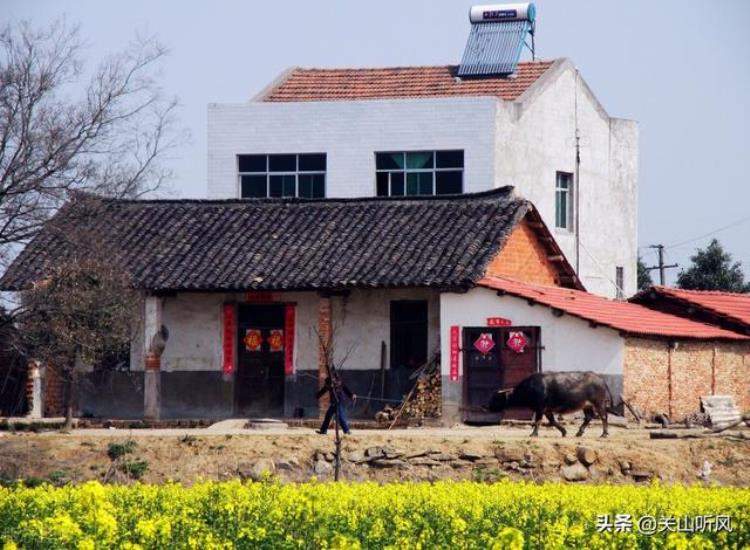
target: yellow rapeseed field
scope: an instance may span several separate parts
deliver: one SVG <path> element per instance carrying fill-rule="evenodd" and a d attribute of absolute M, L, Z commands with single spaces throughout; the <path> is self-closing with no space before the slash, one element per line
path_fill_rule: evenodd
<path fill-rule="evenodd" d="M 627 486 L 544 484 L 502 482 L 494 484 L 467 482 L 407 483 L 380 485 L 373 483 L 325 483 L 287 484 L 230 482 L 204 482 L 187 488 L 177 484 L 117 486 L 90 482 L 78 486 L 26 488 L 22 486 L 0 488 L 0 547 L 6 550 L 18 548 L 197 548 L 425 548 L 476 549 L 567 548 L 750 548 L 750 489 L 667 486 Z"/>

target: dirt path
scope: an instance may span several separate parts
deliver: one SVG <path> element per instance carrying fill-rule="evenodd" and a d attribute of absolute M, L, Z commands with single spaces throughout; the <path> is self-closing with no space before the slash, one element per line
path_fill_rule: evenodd
<path fill-rule="evenodd" d="M 650 440 L 645 429 L 613 429 L 610 439 L 599 439 L 600 427 L 593 424 L 583 438 L 561 438 L 555 429 L 542 429 L 539 438 L 528 438 L 528 427 L 490 427 L 420 428 L 400 430 L 361 430 L 343 440 L 343 478 L 351 480 L 371 479 L 381 481 L 455 479 L 493 480 L 502 478 L 542 480 L 579 479 L 584 482 L 633 483 L 659 478 L 666 482 L 694 483 L 707 460 L 710 466 L 710 480 L 720 484 L 750 486 L 750 443 L 721 439 L 699 440 Z M 128 482 L 142 473 L 142 481 L 157 483 L 173 480 L 189 484 L 200 479 L 256 478 L 266 469 L 286 481 L 305 481 L 313 475 L 322 480 L 332 476 L 333 436 L 321 436 L 306 428 L 248 430 L 229 426 L 224 428 L 137 430 L 89 429 L 70 432 L 0 433 L 0 480 L 9 481 L 17 479 L 37 481 L 44 479 L 59 483 L 99 479 Z M 110 444 L 121 444 L 131 440 L 136 443 L 114 462 L 109 456 Z M 585 466 L 575 457 L 581 445 L 592 451 L 596 462 Z"/>

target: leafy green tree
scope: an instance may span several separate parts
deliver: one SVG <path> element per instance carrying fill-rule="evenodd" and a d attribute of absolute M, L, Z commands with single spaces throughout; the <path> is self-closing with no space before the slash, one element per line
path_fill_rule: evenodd
<path fill-rule="evenodd" d="M 640 256 L 639 255 L 637 262 L 637 281 L 638 289 L 642 290 L 653 286 L 653 281 L 651 277 L 650 272 Z"/>
<path fill-rule="evenodd" d="M 698 290 L 714 290 L 734 292 L 750 292 L 750 284 L 745 283 L 741 266 L 741 262 L 733 262 L 731 254 L 725 251 L 717 239 L 713 239 L 705 249 L 698 249 L 691 259 L 691 266 L 686 270 L 681 270 L 677 279 L 677 283 L 680 288 Z"/>

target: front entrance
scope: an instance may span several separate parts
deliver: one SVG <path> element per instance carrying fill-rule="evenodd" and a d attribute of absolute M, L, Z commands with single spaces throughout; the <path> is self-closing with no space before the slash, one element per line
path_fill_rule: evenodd
<path fill-rule="evenodd" d="M 513 387 L 530 374 L 541 370 L 541 356 L 540 327 L 511 327 L 468 327 L 463 329 L 463 341 L 465 384 L 464 389 L 464 401 L 466 409 L 463 420 L 471 422 L 497 422 L 500 418 L 499 414 L 481 412 L 480 408 L 487 405 L 493 393 L 499 389 L 507 389 Z M 506 419 L 530 419 L 532 415 L 531 411 L 524 409 L 508 409 L 502 417 Z"/>
<path fill-rule="evenodd" d="M 237 367 L 235 382 L 235 413 L 240 416 L 253 417 L 283 416 L 284 394 L 284 349 L 285 341 L 284 334 L 285 306 L 281 304 L 269 304 L 259 305 L 239 304 L 238 309 L 238 344 Z"/>

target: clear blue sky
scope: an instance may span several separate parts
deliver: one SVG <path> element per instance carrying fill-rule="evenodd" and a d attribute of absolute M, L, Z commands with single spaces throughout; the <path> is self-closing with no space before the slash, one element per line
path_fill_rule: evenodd
<path fill-rule="evenodd" d="M 639 120 L 641 132 L 639 222 L 639 245 L 679 243 L 750 216 L 750 179 L 747 166 L 750 154 L 750 2 L 743 0 L 713 2 L 685 0 L 629 1 L 538 0 L 537 53 L 540 58 L 571 57 L 610 114 Z M 3 20 L 27 19 L 42 25 L 62 15 L 81 23 L 90 61 L 124 47 L 136 32 L 155 34 L 172 52 L 164 65 L 163 80 L 167 91 L 181 98 L 181 119 L 191 133 L 191 142 L 176 152 L 169 163 L 177 175 L 173 187 L 181 196 L 204 197 L 206 182 L 206 103 L 245 101 L 288 66 L 384 66 L 455 63 L 460 59 L 469 27 L 467 12 L 471 1 L 382 0 L 377 2 L 287 0 L 283 2 L 224 1 L 194 2 L 127 0 L 2 0 Z M 750 220 L 716 234 L 750 275 Z M 668 259 L 685 265 L 694 248 L 708 243 L 706 238 L 668 249 Z M 651 264 L 656 257 L 645 248 L 645 260 Z"/>

